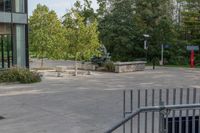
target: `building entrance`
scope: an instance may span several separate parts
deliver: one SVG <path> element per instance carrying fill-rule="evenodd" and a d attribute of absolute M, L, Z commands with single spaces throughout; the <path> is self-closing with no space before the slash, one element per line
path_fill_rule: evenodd
<path fill-rule="evenodd" d="M 10 67 L 12 63 L 12 52 L 11 41 L 11 37 L 10 35 L 2 34 L 4 35 L 0 35 L 0 69 L 3 68 L 10 68 Z"/>

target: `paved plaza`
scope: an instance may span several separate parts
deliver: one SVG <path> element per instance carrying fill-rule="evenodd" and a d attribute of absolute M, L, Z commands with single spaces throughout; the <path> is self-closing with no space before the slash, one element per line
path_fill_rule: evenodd
<path fill-rule="evenodd" d="M 127 89 L 154 88 L 191 88 L 195 87 L 200 89 L 200 69 L 172 68 L 160 67 L 153 71 L 149 66 L 144 72 L 126 73 L 119 74 L 113 73 L 93 73 L 92 75 L 75 77 L 71 76 L 67 76 L 58 78 L 53 75 L 46 75 L 41 83 L 33 84 L 29 85 L 25 84 L 21 85 L 21 84 L 0 85 L 0 115 L 5 117 L 6 119 L 0 121 L 0 133 L 102 133 L 109 128 L 122 119 L 122 90 Z"/>

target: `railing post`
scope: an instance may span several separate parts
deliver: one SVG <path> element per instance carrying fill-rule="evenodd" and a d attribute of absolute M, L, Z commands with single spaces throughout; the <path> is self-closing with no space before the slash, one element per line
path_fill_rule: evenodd
<path fill-rule="evenodd" d="M 124 90 L 123 95 L 123 116 L 125 119 L 126 115 L 126 90 Z M 123 133 L 125 133 L 125 123 L 123 126 Z"/>
<path fill-rule="evenodd" d="M 161 109 L 159 113 L 159 133 L 165 133 L 164 119 L 164 117 L 166 113 L 166 109 L 162 108 L 164 109 L 161 108 L 164 107 L 164 102 L 162 101 L 161 100 L 160 105 Z"/>
<path fill-rule="evenodd" d="M 160 113 L 160 124 L 159 122 L 160 126 L 160 133 L 165 133 L 164 122 L 164 113 Z"/>

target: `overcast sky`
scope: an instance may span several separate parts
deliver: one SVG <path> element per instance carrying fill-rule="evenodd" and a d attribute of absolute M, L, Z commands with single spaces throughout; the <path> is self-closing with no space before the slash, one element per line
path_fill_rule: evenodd
<path fill-rule="evenodd" d="M 55 10 L 57 13 L 59 17 L 63 16 L 67 10 L 71 8 L 76 0 L 29 0 L 29 15 L 31 15 L 33 10 L 37 7 L 35 6 L 40 3 L 40 4 L 44 4 L 48 6 L 51 9 Z M 93 6 L 96 10 L 97 6 L 96 0 L 92 0 Z M 79 0 L 81 1 L 83 0 Z"/>

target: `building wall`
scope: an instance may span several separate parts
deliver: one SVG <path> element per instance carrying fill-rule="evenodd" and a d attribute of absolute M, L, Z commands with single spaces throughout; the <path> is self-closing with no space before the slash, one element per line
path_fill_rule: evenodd
<path fill-rule="evenodd" d="M 0 48 L 1 55 L 0 64 L 0 68 L 3 67 L 9 67 L 14 66 L 23 67 L 27 67 L 29 66 L 28 53 L 28 24 L 27 26 L 28 21 L 27 10 L 27 6 L 28 0 L 0 0 L 0 41 L 1 39 L 0 43 L 4 46 Z M 9 64 L 8 57 L 11 61 L 10 66 Z M 4 65 L 2 63 L 3 61 Z"/>

